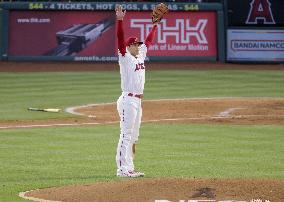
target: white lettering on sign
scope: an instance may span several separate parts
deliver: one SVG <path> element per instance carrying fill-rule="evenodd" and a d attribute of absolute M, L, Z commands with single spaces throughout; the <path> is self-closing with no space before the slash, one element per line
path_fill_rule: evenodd
<path fill-rule="evenodd" d="M 175 24 L 173 26 L 169 26 L 166 19 L 165 19 L 161 21 L 161 22 L 158 26 L 157 42 L 160 43 L 166 43 L 169 36 L 170 37 L 174 37 L 175 39 L 175 43 L 190 44 L 191 38 L 196 38 L 199 44 L 208 44 L 208 42 L 204 32 L 205 29 L 208 21 L 207 19 L 199 19 L 195 25 L 193 25 L 190 21 L 190 19 L 177 19 L 175 20 Z M 146 35 L 150 32 L 152 25 L 152 24 L 151 20 L 147 19 L 132 19 L 130 23 L 131 28 L 136 28 L 140 29 L 140 35 L 141 39 L 139 40 L 144 40 Z"/>

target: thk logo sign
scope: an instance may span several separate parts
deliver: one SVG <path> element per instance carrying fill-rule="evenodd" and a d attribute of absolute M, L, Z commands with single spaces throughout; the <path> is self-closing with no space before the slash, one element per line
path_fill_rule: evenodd
<path fill-rule="evenodd" d="M 157 35 L 158 43 L 166 43 L 168 38 L 169 37 L 173 37 L 175 39 L 175 43 L 182 44 L 190 44 L 192 38 L 195 38 L 198 42 L 200 44 L 208 44 L 208 42 L 205 34 L 204 31 L 206 27 L 208 20 L 206 19 L 199 19 L 197 23 L 194 26 L 190 21 L 190 19 L 177 19 L 175 20 L 175 24 L 173 26 L 169 26 L 166 19 L 163 19 L 158 27 L 158 33 Z M 140 32 L 141 40 L 144 40 L 147 35 L 150 31 L 152 24 L 151 20 L 145 19 L 132 19 L 130 23 L 131 28 L 136 28 L 140 29 Z"/>

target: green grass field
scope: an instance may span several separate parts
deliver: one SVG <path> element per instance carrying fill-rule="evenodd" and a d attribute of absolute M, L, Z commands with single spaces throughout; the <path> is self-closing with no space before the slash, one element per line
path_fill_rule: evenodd
<path fill-rule="evenodd" d="M 149 124 L 142 124 L 140 141 L 136 158 L 136 167 L 144 171 L 149 178 L 156 177 L 172 177 L 176 176 L 214 178 L 265 178 L 284 179 L 284 126 L 267 125 L 263 126 L 212 125 L 184 124 Z M 17 129 L 0 129 L 0 202 L 26 201 L 18 197 L 18 192 L 32 189 L 82 183 L 93 183 L 99 181 L 107 181 L 120 180 L 115 177 L 115 156 L 119 125 L 108 125 L 106 126 L 84 126 Z M 0 73 L 0 121 L 7 120 L 61 118 L 74 116 L 66 113 L 52 113 L 30 112 L 25 109 L 29 107 L 58 107 L 63 109 L 67 107 L 92 103 L 115 102 L 120 93 L 119 72 L 59 72 L 55 73 Z M 284 71 L 186 71 L 150 71 L 146 73 L 145 99 L 176 98 L 207 97 L 284 97 Z"/>

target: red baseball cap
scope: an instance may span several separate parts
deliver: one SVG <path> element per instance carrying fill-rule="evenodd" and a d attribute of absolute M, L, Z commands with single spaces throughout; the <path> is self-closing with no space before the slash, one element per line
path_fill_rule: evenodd
<path fill-rule="evenodd" d="M 126 46 L 129 46 L 135 44 L 139 44 L 140 45 L 144 43 L 137 40 L 139 39 L 136 37 L 129 37 L 126 42 Z"/>

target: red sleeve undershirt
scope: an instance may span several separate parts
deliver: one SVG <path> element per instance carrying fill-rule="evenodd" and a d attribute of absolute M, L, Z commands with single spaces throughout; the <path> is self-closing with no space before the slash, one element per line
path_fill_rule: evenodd
<path fill-rule="evenodd" d="M 117 24 L 118 26 L 117 31 L 118 47 L 119 50 L 122 55 L 123 56 L 124 56 L 126 52 L 126 48 L 124 40 L 124 33 L 122 20 L 117 20 Z"/>
<path fill-rule="evenodd" d="M 152 43 L 156 33 L 157 27 L 157 25 L 154 25 L 151 30 L 147 37 L 146 38 L 145 42 L 144 42 L 147 47 L 148 48 L 151 43 Z"/>
<path fill-rule="evenodd" d="M 124 39 L 124 35 L 123 24 L 122 20 L 118 20 L 117 23 L 118 28 L 117 29 L 118 48 L 123 57 L 124 56 L 126 52 L 126 48 Z M 152 42 L 154 38 L 156 33 L 157 27 L 155 24 L 146 38 L 146 39 L 144 43 L 147 47 L 147 49 Z"/>

